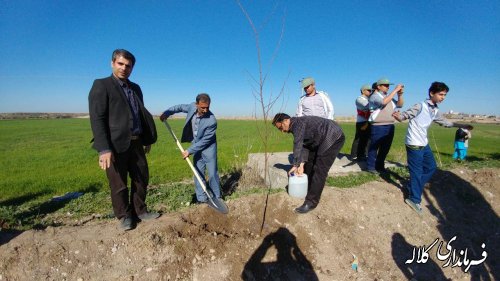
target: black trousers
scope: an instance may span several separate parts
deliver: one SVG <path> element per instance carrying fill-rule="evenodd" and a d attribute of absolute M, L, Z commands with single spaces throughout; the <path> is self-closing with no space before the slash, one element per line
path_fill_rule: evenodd
<path fill-rule="evenodd" d="M 353 158 L 357 157 L 359 159 L 366 158 L 369 144 L 370 134 L 370 126 L 369 122 L 357 122 L 356 125 L 356 129 L 354 141 L 353 141 L 350 155 L 352 159 Z M 366 125 L 368 125 L 367 126 L 365 130 L 361 130 L 361 128 Z"/>
<path fill-rule="evenodd" d="M 129 216 L 141 215 L 147 211 L 145 200 L 149 181 L 149 173 L 147 161 L 144 150 L 140 140 L 132 140 L 129 149 L 122 153 L 113 153 L 114 160 L 106 171 L 111 191 L 111 198 L 115 217 L 119 219 Z M 127 185 L 128 175 L 131 179 L 130 196 Z"/>
<path fill-rule="evenodd" d="M 330 169 L 334 162 L 345 141 L 345 137 L 343 133 L 340 138 L 325 152 L 321 154 L 317 154 L 317 151 L 310 151 L 309 155 L 308 160 L 304 166 L 304 171 L 308 177 L 308 191 L 305 199 L 305 203 L 315 206 L 319 203 L 322 192 L 324 188 L 329 169 Z"/>

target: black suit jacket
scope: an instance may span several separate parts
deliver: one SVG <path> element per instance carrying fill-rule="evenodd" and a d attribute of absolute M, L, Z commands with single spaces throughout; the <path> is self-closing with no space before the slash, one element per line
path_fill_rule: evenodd
<path fill-rule="evenodd" d="M 133 123 L 133 117 L 128 102 L 120 85 L 114 76 L 95 80 L 89 94 L 89 109 L 90 119 L 94 140 L 93 146 L 98 152 L 108 150 L 119 153 L 126 151 L 129 148 L 131 139 L 131 130 Z M 140 116 L 142 127 L 141 141 L 143 145 L 150 145 L 156 142 L 157 137 L 155 124 L 151 115 L 146 109 L 143 104 L 143 96 L 140 87 L 136 84 L 129 81 L 129 86 L 136 94 L 140 110 Z"/>

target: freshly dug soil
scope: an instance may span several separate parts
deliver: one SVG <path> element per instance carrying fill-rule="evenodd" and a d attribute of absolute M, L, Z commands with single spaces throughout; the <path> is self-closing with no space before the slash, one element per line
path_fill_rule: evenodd
<path fill-rule="evenodd" d="M 401 183 L 397 182 L 374 181 L 355 188 L 343 189 L 325 187 L 320 204 L 316 209 L 306 214 L 295 214 L 292 209 L 302 204 L 302 200 L 289 197 L 285 192 L 269 196 L 266 206 L 266 195 L 254 195 L 227 202 L 230 209 L 229 215 L 221 215 L 203 204 L 179 213 L 166 214 L 154 221 L 140 223 L 136 229 L 126 232 L 119 230 L 117 220 L 95 220 L 80 226 L 50 227 L 42 231 L 30 230 L 15 236 L 0 233 L 0 280 L 411 280 L 500 280 L 500 242 L 499 200 L 500 196 L 499 169 L 459 170 L 438 171 L 424 193 L 422 205 L 425 213 L 421 217 L 405 204 Z M 465 272 L 466 266 L 444 266 L 448 260 L 441 261 L 436 257 L 437 244 L 428 251 L 428 260 L 424 263 L 405 263 L 412 259 L 414 247 L 430 246 L 437 239 L 444 242 L 440 254 L 446 254 L 446 245 L 450 241 L 458 259 L 460 250 L 468 249 L 468 260 L 481 260 L 483 251 L 487 253 L 487 258 L 479 265 L 472 266 Z M 357 272 L 352 268 L 353 254 L 359 261 Z"/>

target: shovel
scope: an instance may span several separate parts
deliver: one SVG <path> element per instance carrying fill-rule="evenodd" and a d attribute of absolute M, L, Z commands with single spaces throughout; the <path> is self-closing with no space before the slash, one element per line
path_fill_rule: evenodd
<path fill-rule="evenodd" d="M 214 197 L 213 198 L 209 192 L 208 192 L 204 182 L 194 167 L 189 157 L 185 158 L 185 159 L 195 176 L 201 186 L 203 190 L 207 195 L 208 199 L 208 205 L 212 208 L 221 213 L 226 214 L 229 212 L 227 205 L 221 199 Z M 165 119 L 164 123 L 174 139 L 178 147 L 181 151 L 181 152 L 185 152 L 180 142 L 166 120 Z"/>

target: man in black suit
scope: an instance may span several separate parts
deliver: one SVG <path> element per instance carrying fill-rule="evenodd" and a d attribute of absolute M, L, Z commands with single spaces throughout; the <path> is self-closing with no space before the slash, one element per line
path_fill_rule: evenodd
<path fill-rule="evenodd" d="M 135 64 L 135 58 L 129 51 L 118 49 L 113 52 L 111 61 L 112 75 L 106 78 L 95 80 L 89 94 L 89 107 L 90 119 L 94 140 L 93 146 L 99 153 L 99 167 L 106 171 L 111 191 L 111 198 L 115 216 L 120 220 L 120 225 L 123 230 L 129 230 L 134 228 L 137 219 L 146 220 L 156 219 L 160 214 L 147 211 L 145 200 L 149 178 L 149 173 L 147 161 L 145 154 L 149 152 L 151 146 L 156 140 L 156 129 L 153 118 L 143 105 L 143 97 L 140 86 L 128 80 Z M 131 179 L 131 185 L 130 196 L 127 185 L 128 174 Z"/>

